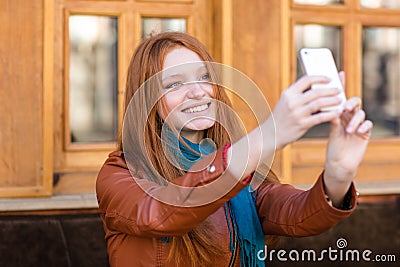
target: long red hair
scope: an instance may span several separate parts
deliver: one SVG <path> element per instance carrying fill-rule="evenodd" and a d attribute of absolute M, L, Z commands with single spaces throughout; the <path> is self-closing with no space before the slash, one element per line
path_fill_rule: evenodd
<path fill-rule="evenodd" d="M 155 106 L 154 102 L 159 96 L 160 92 L 152 86 L 139 90 L 141 86 L 153 76 L 162 71 L 164 60 L 168 52 L 177 47 L 184 47 L 198 54 L 201 60 L 205 62 L 215 62 L 204 45 L 195 38 L 187 34 L 178 32 L 166 32 L 149 37 L 142 41 L 132 56 L 128 70 L 125 95 L 125 113 L 130 105 L 134 105 L 133 110 L 138 118 L 135 122 L 135 126 L 128 130 L 128 134 L 135 137 L 129 139 L 133 146 L 136 147 L 135 152 L 131 155 L 130 162 L 134 164 L 134 169 L 138 171 L 145 171 L 147 176 L 153 178 L 156 182 L 163 183 L 162 178 L 170 181 L 184 174 L 182 170 L 174 166 L 167 158 L 163 150 L 161 142 L 161 131 L 163 122 L 157 111 L 164 107 L 161 99 Z M 213 227 L 207 220 L 185 235 L 171 238 L 171 245 L 169 260 L 174 260 L 176 265 L 183 262 L 189 263 L 193 266 L 205 266 L 212 265 L 212 258 L 220 253 L 221 249 L 213 238 Z M 228 115 L 224 113 L 224 109 L 216 109 L 216 118 L 225 119 L 223 126 L 217 122 L 205 132 L 205 136 L 213 140 L 218 147 L 231 142 L 244 134 L 245 130 L 237 119 L 233 118 L 227 119 Z M 229 98 L 223 89 L 218 85 L 213 85 L 215 100 L 228 106 L 232 106 Z M 236 129 L 236 137 L 229 136 L 225 129 L 227 123 L 230 129 Z M 122 134 L 119 136 L 119 148 L 123 150 Z M 276 181 L 276 176 L 272 175 L 269 179 Z"/>

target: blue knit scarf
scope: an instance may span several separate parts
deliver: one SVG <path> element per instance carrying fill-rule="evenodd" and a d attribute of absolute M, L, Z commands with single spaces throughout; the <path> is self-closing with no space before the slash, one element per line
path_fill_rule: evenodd
<path fill-rule="evenodd" d="M 240 266 L 255 267 L 265 266 L 264 262 L 257 258 L 257 252 L 264 249 L 264 236 L 255 205 L 256 191 L 251 192 L 251 187 L 249 184 L 247 187 L 240 191 L 240 193 L 230 200 L 226 205 L 230 213 L 232 220 L 233 230 L 236 234 L 240 250 Z M 189 149 L 172 134 L 171 140 L 175 138 L 175 142 L 179 142 L 180 153 L 175 150 L 175 155 L 183 168 L 187 170 L 197 161 L 216 150 L 212 144 L 208 142 L 203 142 L 200 144 L 196 144 L 182 137 L 184 141 L 193 151 Z M 234 251 L 234 236 L 231 228 L 228 223 L 230 234 L 230 250 Z M 226 214 L 227 218 L 228 221 L 228 214 Z"/>

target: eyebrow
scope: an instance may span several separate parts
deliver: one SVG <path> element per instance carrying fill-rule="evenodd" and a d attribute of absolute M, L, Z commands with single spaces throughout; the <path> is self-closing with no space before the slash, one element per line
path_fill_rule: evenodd
<path fill-rule="evenodd" d="M 163 81 L 173 78 L 179 78 L 183 76 L 182 74 L 171 74 L 173 75 L 169 75 L 162 79 L 162 81 Z"/>

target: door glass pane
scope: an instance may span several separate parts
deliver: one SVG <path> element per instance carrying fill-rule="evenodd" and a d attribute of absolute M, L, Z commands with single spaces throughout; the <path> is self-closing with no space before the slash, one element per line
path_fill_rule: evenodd
<path fill-rule="evenodd" d="M 151 35 L 167 31 L 175 31 L 186 32 L 186 19 L 182 18 L 142 18 L 142 38 L 145 38 Z"/>
<path fill-rule="evenodd" d="M 369 8 L 391 8 L 396 9 L 400 8 L 400 1 L 398 0 L 360 0 L 360 3 L 362 7 Z"/>
<path fill-rule="evenodd" d="M 299 4 L 304 4 L 319 5 L 336 4 L 343 4 L 343 0 L 294 0 L 294 3 Z"/>
<path fill-rule="evenodd" d="M 332 52 L 336 62 L 338 70 L 342 70 L 342 28 L 337 26 L 328 26 L 313 24 L 307 24 L 301 25 L 299 24 L 295 26 L 295 39 L 296 57 L 301 49 L 306 47 L 311 48 L 319 48 L 324 47 L 329 48 Z M 329 129 L 329 123 L 325 123 L 314 127 L 307 132 L 303 138 L 323 138 L 328 137 Z M 297 56 L 297 64 L 296 68 L 297 78 L 300 78 L 304 73 L 300 61 Z"/>
<path fill-rule="evenodd" d="M 70 132 L 71 142 L 112 142 L 116 140 L 117 132 L 117 30 L 118 19 L 116 17 L 83 15 L 71 15 L 69 19 L 70 54 L 69 63 L 69 84 L 70 82 L 69 99 Z"/>
<path fill-rule="evenodd" d="M 370 27 L 363 28 L 363 80 L 362 84 L 363 106 L 367 114 L 367 117 L 374 122 L 373 137 L 399 136 L 400 132 L 400 86 L 400 28 Z"/>

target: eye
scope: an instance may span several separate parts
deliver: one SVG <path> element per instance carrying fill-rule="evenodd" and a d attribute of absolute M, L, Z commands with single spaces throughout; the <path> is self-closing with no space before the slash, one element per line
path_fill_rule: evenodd
<path fill-rule="evenodd" d="M 199 80 L 202 81 L 211 81 L 211 78 L 209 73 L 205 73 L 205 74 L 201 76 Z"/>
<path fill-rule="evenodd" d="M 173 82 L 169 84 L 164 87 L 166 89 L 172 89 L 180 87 L 183 83 L 181 82 Z"/>

